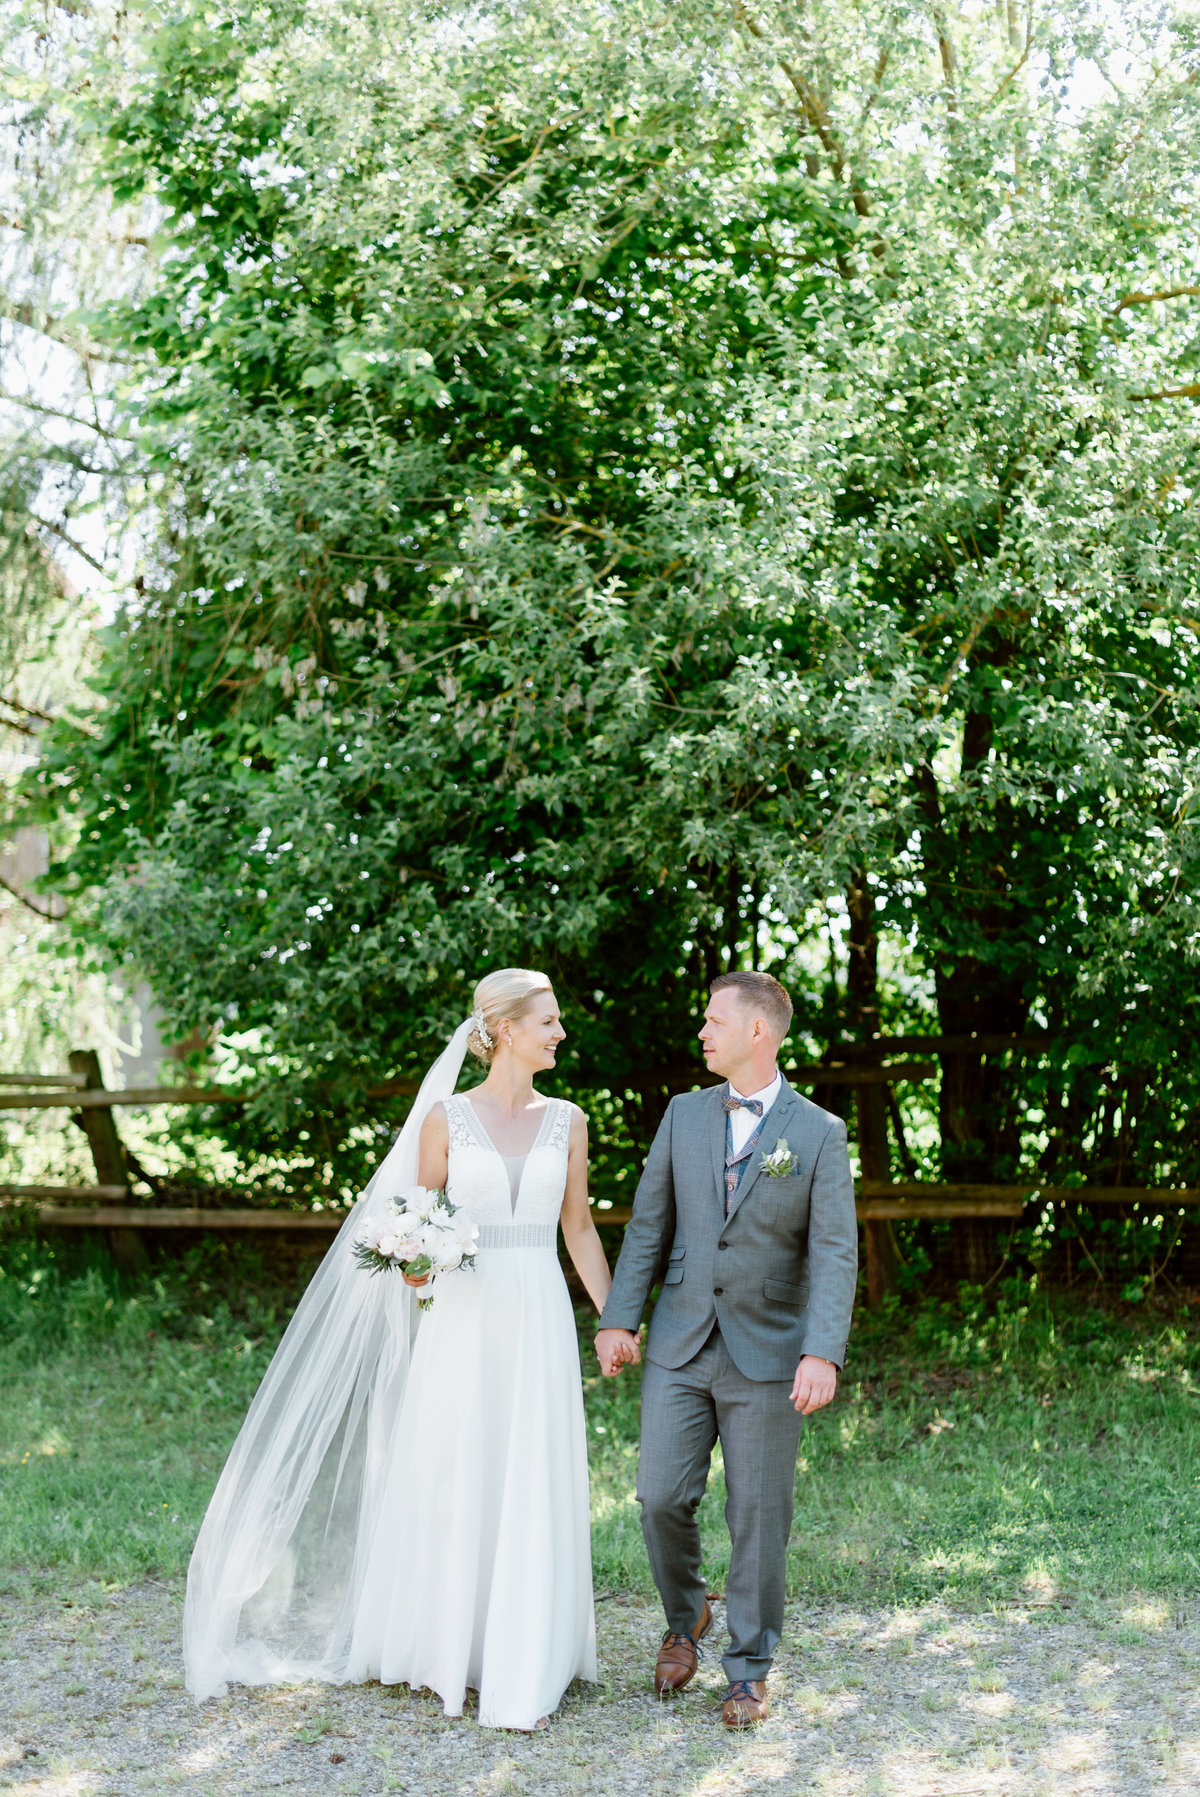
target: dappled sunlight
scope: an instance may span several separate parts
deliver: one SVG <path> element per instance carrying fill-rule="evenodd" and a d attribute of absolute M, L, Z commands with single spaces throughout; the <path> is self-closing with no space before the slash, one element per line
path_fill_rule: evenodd
<path fill-rule="evenodd" d="M 88 1771 L 41 1775 L 35 1773 L 30 1782 L 24 1782 L 20 1787 L 24 1797 L 89 1797 L 100 1788 L 101 1773 Z"/>
<path fill-rule="evenodd" d="M 882 1757 L 876 1787 L 880 1797 L 1018 1797 L 1024 1786 L 1014 1784 L 1011 1771 L 1007 1766 L 985 1769 L 973 1766 L 963 1770 L 949 1769 L 939 1763 L 939 1756 L 927 1750 L 908 1747 Z M 852 1785 L 846 1785 L 847 1793 L 853 1790 Z"/>
<path fill-rule="evenodd" d="M 983 1687 L 966 1693 L 960 1700 L 960 1707 L 975 1714 L 992 1717 L 1004 1717 L 1014 1714 L 1016 1707 L 1016 1701 L 1012 1693 L 1006 1690 L 993 1690 Z"/>
<path fill-rule="evenodd" d="M 519 1778 L 520 1770 L 518 1762 L 510 1757 L 500 1760 L 482 1779 L 479 1788 L 484 1797 L 511 1793 L 517 1787 L 514 1781 Z"/>
<path fill-rule="evenodd" d="M 1077 1680 L 1080 1689 L 1091 1690 L 1105 1687 L 1118 1677 L 1117 1668 L 1101 1659 L 1095 1658 L 1086 1661 L 1079 1669 Z"/>
<path fill-rule="evenodd" d="M 23 1447 L 15 1448 L 0 1454 L 0 1466 L 22 1466 L 40 1459 L 68 1456 L 73 1452 L 73 1443 L 59 1428 L 53 1427 Z"/>
<path fill-rule="evenodd" d="M 1109 1744 L 1107 1736 L 1099 1730 L 1078 1730 L 1060 1734 L 1041 1756 L 1046 1770 L 1057 1776 L 1050 1789 L 1057 1793 L 1080 1787 L 1062 1785 L 1061 1778 L 1066 1774 L 1091 1773 L 1104 1781 L 1088 1787 L 1108 1791 L 1115 1788 L 1111 1771 L 1107 1767 Z"/>
<path fill-rule="evenodd" d="M 624 1512 L 631 1512 L 636 1520 L 637 1516 L 637 1503 L 635 1490 L 631 1489 L 624 1493 L 614 1490 L 602 1493 L 592 1499 L 591 1510 L 593 1522 L 615 1516 Z"/>
<path fill-rule="evenodd" d="M 206 1743 L 182 1759 L 180 1763 L 186 1772 L 198 1774 L 208 1772 L 228 1763 L 234 1743 L 214 1740 Z"/>
<path fill-rule="evenodd" d="M 897 1611 L 888 1616 L 883 1626 L 875 1631 L 873 1638 L 874 1645 L 891 1646 L 899 1643 L 912 1644 L 922 1630 L 923 1620 L 920 1612 L 909 1610 Z"/>
<path fill-rule="evenodd" d="M 1121 1619 L 1126 1626 L 1150 1631 L 1162 1631 L 1171 1619 L 1172 1611 L 1170 1606 L 1160 1599 L 1144 1599 L 1128 1604 L 1121 1612 Z"/>
<path fill-rule="evenodd" d="M 798 1715 L 810 1721 L 820 1721 L 829 1720 L 831 1713 L 831 1700 L 829 1694 L 811 1686 L 803 1685 L 796 1688 L 787 1700 L 792 1710 Z"/>
<path fill-rule="evenodd" d="M 790 1782 L 784 1787 L 790 1794 L 794 1787 L 791 1783 L 796 1771 L 796 1753 L 794 1747 L 768 1739 L 764 1730 L 728 1744 L 736 1749 L 730 1763 L 716 1766 L 701 1776 L 695 1783 L 682 1787 L 689 1797 L 733 1797 L 733 1793 L 756 1792 L 785 1780 Z"/>
<path fill-rule="evenodd" d="M 1059 1583 L 1044 1562 L 1039 1560 L 1028 1569 L 1021 1580 L 1021 1590 L 1027 1602 L 1032 1606 L 1047 1606 L 1054 1602 L 1059 1590 Z"/>
<path fill-rule="evenodd" d="M 1181 1738 L 1173 1738 L 1162 1747 L 1162 1754 L 1169 1777 L 1168 1789 L 1191 1793 L 1200 1790 L 1200 1733 Z"/>

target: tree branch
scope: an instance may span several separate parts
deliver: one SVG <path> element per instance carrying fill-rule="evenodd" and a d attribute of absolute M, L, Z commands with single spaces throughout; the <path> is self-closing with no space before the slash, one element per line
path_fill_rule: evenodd
<path fill-rule="evenodd" d="M 879 55 L 873 75 L 871 90 L 868 95 L 862 112 L 862 122 L 865 123 L 878 96 L 890 58 L 890 50 L 884 48 Z"/>
<path fill-rule="evenodd" d="M 107 575 L 107 571 L 103 564 L 94 557 L 67 532 L 62 527 L 31 512 L 28 516 L 35 525 L 48 531 L 62 541 L 74 552 L 80 556 L 99 573 Z"/>
<path fill-rule="evenodd" d="M 1154 401 L 1177 397 L 1200 398 L 1200 382 L 1194 382 L 1178 387 L 1161 389 L 1143 393 L 1130 394 L 1129 398 L 1135 402 Z"/>
<path fill-rule="evenodd" d="M 35 904 L 16 886 L 0 875 L 0 888 L 6 891 L 20 903 L 44 921 L 60 921 L 65 913 L 57 913 L 52 910 L 43 910 Z"/>
<path fill-rule="evenodd" d="M 24 219 L 14 215 L 0 213 L 0 227 L 26 233 L 29 228 Z M 151 239 L 136 234 L 125 233 L 113 238 L 106 238 L 107 242 L 148 247 Z"/>
<path fill-rule="evenodd" d="M 985 110 L 1002 97 L 1028 60 L 1030 47 L 1027 43 L 1018 60 L 1001 81 L 998 86 L 985 104 Z"/>
<path fill-rule="evenodd" d="M 110 441 L 112 435 L 98 422 L 93 422 L 83 419 L 52 406 L 15 394 L 0 386 L 0 400 L 4 400 L 17 407 L 64 421 L 93 432 Z"/>
<path fill-rule="evenodd" d="M 935 10 L 934 19 L 937 32 L 938 47 L 948 99 L 948 105 L 952 118 L 956 121 L 959 113 L 958 68 L 956 53 L 944 12 L 940 7 Z"/>
<path fill-rule="evenodd" d="M 1174 287 L 1145 292 L 1138 290 L 1132 291 L 1123 297 L 1111 310 L 1113 316 L 1130 306 L 1169 300 L 1176 297 L 1189 296 L 1200 296 L 1200 285 L 1181 285 Z"/>
<path fill-rule="evenodd" d="M 858 178 L 848 164 L 846 155 L 824 102 L 800 69 L 785 57 L 777 56 L 778 63 L 798 97 L 804 117 L 830 159 L 837 181 L 847 180 L 854 209 L 864 220 L 873 216 L 871 204 Z M 758 41 L 765 42 L 765 34 L 749 13 L 743 0 L 735 0 L 735 16 Z M 872 252 L 881 256 L 885 247 L 878 237 Z"/>
<path fill-rule="evenodd" d="M 21 712 L 47 723 L 52 723 L 56 721 L 51 715 L 44 712 L 19 700 L 0 695 L 0 703 L 12 710 Z"/>

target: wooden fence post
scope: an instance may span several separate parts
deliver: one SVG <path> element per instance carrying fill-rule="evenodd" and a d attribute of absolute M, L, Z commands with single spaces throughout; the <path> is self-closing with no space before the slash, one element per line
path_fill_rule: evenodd
<path fill-rule="evenodd" d="M 75 1120 L 84 1131 L 90 1147 L 99 1186 L 129 1188 L 128 1166 L 112 1110 L 107 1108 L 84 1108 L 73 1113 Z M 109 1243 L 115 1262 L 125 1272 L 139 1273 L 149 1269 L 149 1257 L 143 1236 L 136 1229 L 115 1227 L 108 1230 Z M 68 1059 L 72 1072 L 83 1075 L 87 1089 L 100 1091 L 104 1084 L 97 1053 L 93 1050 L 77 1050 L 70 1053 Z"/>

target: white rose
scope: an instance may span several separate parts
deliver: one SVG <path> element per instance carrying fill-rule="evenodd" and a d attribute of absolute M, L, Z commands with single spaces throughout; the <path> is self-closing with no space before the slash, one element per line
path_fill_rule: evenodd
<path fill-rule="evenodd" d="M 427 1218 L 437 1202 L 437 1194 L 433 1191 L 419 1186 L 412 1189 L 404 1195 L 406 1209 L 421 1219 Z"/>
<path fill-rule="evenodd" d="M 396 1253 L 399 1239 L 389 1224 L 386 1231 L 380 1234 L 375 1245 L 378 1253 L 385 1257 L 392 1258 Z"/>
<path fill-rule="evenodd" d="M 455 1240 L 467 1251 L 473 1250 L 478 1239 L 478 1228 L 466 1210 L 460 1210 L 452 1219 L 452 1228 Z"/>
<path fill-rule="evenodd" d="M 454 1270 L 461 1264 L 463 1257 L 463 1247 L 454 1240 L 445 1240 L 436 1252 L 436 1264 L 439 1270 L 444 1271 Z"/>

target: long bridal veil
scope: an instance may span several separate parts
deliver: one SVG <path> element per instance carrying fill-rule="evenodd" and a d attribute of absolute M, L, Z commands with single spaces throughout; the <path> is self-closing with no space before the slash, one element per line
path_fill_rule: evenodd
<path fill-rule="evenodd" d="M 389 1436 L 404 1388 L 417 1312 L 410 1289 L 392 1274 L 368 1275 L 353 1260 L 353 1241 L 364 1221 L 417 1178 L 420 1128 L 431 1107 L 454 1092 L 472 1023 L 462 1023 L 424 1080 L 401 1134 L 352 1209 L 297 1308 L 246 1416 L 207 1511 L 190 1563 L 184 1621 L 186 1687 L 198 1701 L 222 1691 L 229 1680 L 251 1684 L 344 1680 L 352 1624 L 367 1557 Z"/>

